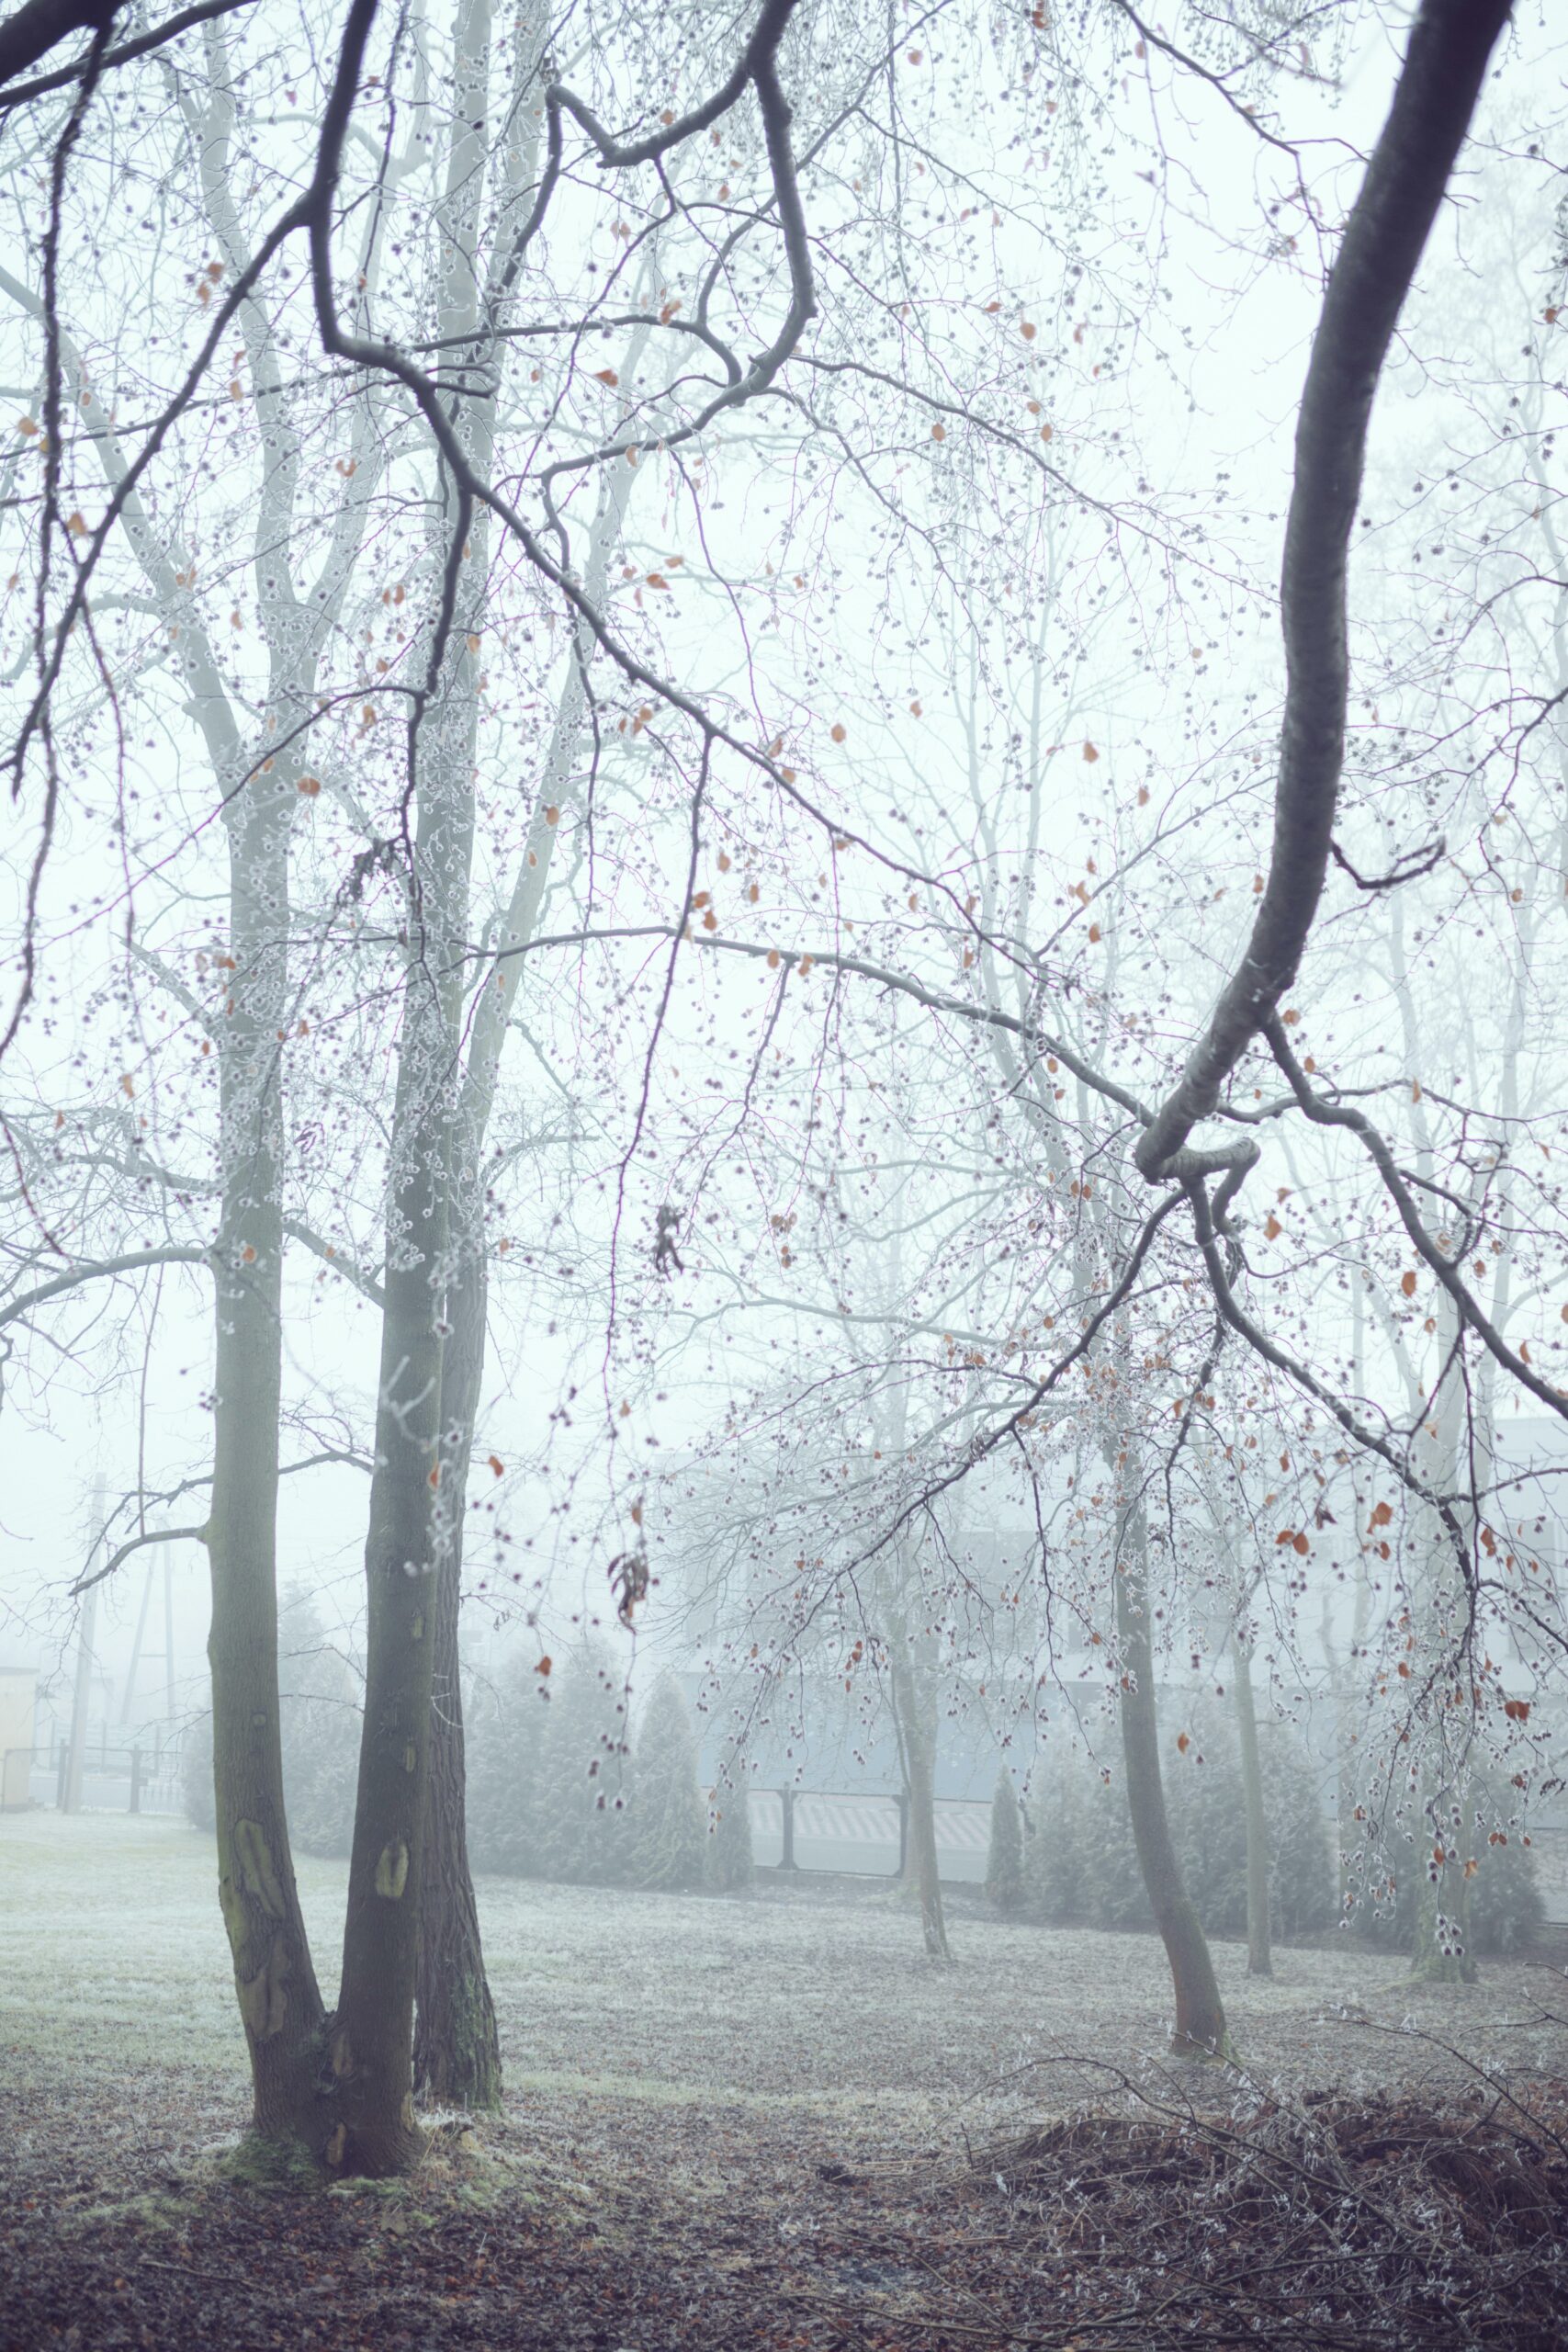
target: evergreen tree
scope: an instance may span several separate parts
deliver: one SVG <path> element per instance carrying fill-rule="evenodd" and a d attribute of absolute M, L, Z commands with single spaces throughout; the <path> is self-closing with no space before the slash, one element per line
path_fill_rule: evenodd
<path fill-rule="evenodd" d="M 989 1838 L 985 1888 L 989 1901 L 1006 1917 L 1021 1909 L 1024 1899 L 1024 1852 L 1021 1814 L 1010 1775 L 1005 1770 L 998 1773 L 991 1805 Z"/>
<path fill-rule="evenodd" d="M 1100 1768 L 1082 1756 L 1061 1756 L 1042 1777 L 1025 1867 L 1026 1902 L 1047 1924 L 1080 1924 L 1110 1928 L 1147 1928 L 1153 1925 L 1119 1773 L 1107 1781 Z M 1183 1879 L 1207 1934 L 1246 1935 L 1246 1826 L 1238 1746 L 1229 1715 L 1201 1705 L 1190 1716 L 1190 1747 L 1166 1773 L 1168 1804 Z M 1337 1911 L 1326 1833 L 1312 1758 L 1289 1725 L 1269 1725 L 1263 1742 L 1264 1798 L 1269 1833 L 1271 1929 L 1284 1939 L 1300 1938 L 1331 1926 Z"/>
<path fill-rule="evenodd" d="M 1104 1926 L 1148 1923 L 1149 1915 L 1125 1801 L 1120 1788 L 1085 1756 L 1056 1752 L 1050 1756 L 1037 1781 L 1031 1808 L 1036 1824 L 1025 1858 L 1026 1905 L 1048 1925 L 1085 1924 Z"/>
<path fill-rule="evenodd" d="M 307 1592 L 296 1586 L 285 1595 L 280 1607 L 278 1636 L 284 1790 L 294 1846 L 317 1856 L 347 1856 L 351 1846 L 357 1782 L 362 1716 L 360 1692 L 351 1670 L 330 1644 L 322 1620 Z"/>
<path fill-rule="evenodd" d="M 182 1769 L 185 1808 L 188 1819 L 197 1827 L 211 1833 L 216 1825 L 211 1715 L 209 1708 L 188 1725 L 182 1747 Z"/>
<path fill-rule="evenodd" d="M 647 1888 L 688 1889 L 701 1885 L 705 1874 L 708 1845 L 705 1814 L 698 1781 L 696 1747 L 684 1699 L 674 1675 L 666 1669 L 655 1684 L 646 1706 L 637 1748 L 631 1862 L 635 1883 Z"/>
<path fill-rule="evenodd" d="M 627 1854 L 627 1798 L 630 1783 L 625 1698 L 621 1680 L 600 1648 L 589 1645 L 569 1660 L 551 1696 L 538 1777 L 537 1849 L 540 1874 L 553 1879 L 591 1883 L 613 1883 L 625 1877 Z"/>
<path fill-rule="evenodd" d="M 710 1818 L 705 1861 L 705 1883 L 716 1893 L 750 1892 L 755 1878 L 748 1782 L 740 1758 L 732 1752 L 709 1798 Z"/>
<path fill-rule="evenodd" d="M 525 1876 L 537 1874 L 541 1867 L 539 1820 L 540 1779 L 549 1713 L 546 1679 L 540 1676 L 531 1648 L 510 1657 L 494 1684 L 472 1689 L 465 1709 L 468 1848 L 473 1869 Z"/>
<path fill-rule="evenodd" d="M 329 1645 L 323 1623 L 307 1592 L 296 1586 L 283 1597 L 278 1619 L 278 1667 L 284 1792 L 292 1841 L 300 1850 L 325 1856 L 344 1856 L 349 1852 L 357 1781 L 361 1713 L 358 1688 L 349 1668 Z M 215 1825 L 211 1715 L 208 1711 L 191 1727 L 185 1742 L 183 1766 L 186 1814 L 198 1826 L 210 1830 Z"/>

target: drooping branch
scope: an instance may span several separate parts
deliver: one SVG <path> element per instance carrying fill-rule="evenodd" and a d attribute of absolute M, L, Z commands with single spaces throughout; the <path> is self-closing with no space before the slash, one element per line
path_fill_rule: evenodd
<path fill-rule="evenodd" d="M 154 1544 L 180 1541 L 192 1541 L 206 1544 L 209 1539 L 209 1529 L 207 1521 L 200 1524 L 149 1530 L 128 1539 L 118 1546 L 102 1567 L 75 1580 L 68 1589 L 70 1597 L 76 1598 L 112 1577 L 125 1562 L 140 1549 Z"/>
<path fill-rule="evenodd" d="M 1348 1104 L 1331 1102 L 1316 1092 L 1291 1049 L 1281 1023 L 1272 1018 L 1264 1024 L 1264 1033 L 1306 1117 L 1314 1124 L 1346 1128 L 1358 1137 L 1372 1160 L 1413 1245 L 1454 1303 L 1462 1325 L 1473 1331 L 1498 1363 L 1557 1416 L 1568 1418 L 1568 1397 L 1542 1377 L 1505 1339 L 1480 1305 L 1460 1272 L 1456 1257 L 1446 1253 L 1424 1225 L 1410 1185 L 1400 1170 L 1386 1138 L 1367 1116 Z M 1461 1238 L 1468 1243 L 1469 1227 Z"/>

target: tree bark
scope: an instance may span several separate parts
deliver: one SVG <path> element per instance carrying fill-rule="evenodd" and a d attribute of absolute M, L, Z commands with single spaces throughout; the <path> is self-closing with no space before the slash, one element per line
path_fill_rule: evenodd
<path fill-rule="evenodd" d="M 1361 489 L 1368 424 L 1387 349 L 1476 106 L 1490 54 L 1510 14 L 1511 0 L 1421 0 L 1389 113 L 1348 218 L 1322 307 L 1298 416 L 1292 487 L 1282 560 L 1281 614 L 1287 674 L 1270 862 L 1247 944 L 1182 1072 L 1136 1143 L 1134 1160 L 1146 1180 L 1157 1184 L 1216 1164 L 1216 1155 L 1181 1159 L 1193 1127 L 1214 1112 L 1226 1082 L 1295 975 L 1313 926 L 1326 874 L 1343 762 L 1348 675 L 1347 595 L 1348 546 Z M 1226 1165 L 1245 1164 L 1235 1149 L 1217 1156 Z"/>
<path fill-rule="evenodd" d="M 448 1482 L 448 1541 L 437 1574 L 430 1758 L 425 1827 L 425 1874 L 420 1912 L 413 2071 L 415 2090 L 435 2103 L 474 2109 L 494 2109 L 501 2103 L 502 2070 L 495 2013 L 486 1976 L 466 1838 L 466 1776 L 458 1639 L 467 1472 L 482 1374 L 488 1291 L 486 1261 L 476 1247 L 464 1255 L 460 1275 L 447 1289 L 447 1334 L 443 1370 L 444 1482 Z"/>
<path fill-rule="evenodd" d="M 438 1000 L 437 969 L 450 958 L 428 930 L 410 964 L 394 1121 L 395 1173 L 389 1206 L 374 1471 L 367 1545 L 367 1646 L 365 1707 L 340 1997 L 331 2043 L 341 2112 L 326 2154 L 333 2168 L 381 2177 L 411 2168 L 423 2145 L 412 2108 L 412 2045 L 436 1611 L 437 1485 L 441 1472 L 442 1270 L 447 1240 L 446 1114 L 450 1095 L 440 1076 L 453 1036 Z M 423 876 L 431 876 L 433 820 L 422 810 L 416 860 Z"/>
<path fill-rule="evenodd" d="M 910 1817 L 907 1872 L 919 1894 L 923 1945 L 929 1960 L 942 1965 L 950 1964 L 952 1957 L 947 1939 L 934 1825 L 934 1784 L 937 1730 L 932 1697 L 911 1645 L 900 1628 L 889 1644 L 893 1692 Z"/>
<path fill-rule="evenodd" d="M 1126 1557 L 1115 1569 L 1116 1621 L 1122 1671 L 1121 1718 L 1129 1807 L 1142 1875 L 1171 1971 L 1176 2007 L 1171 2047 L 1181 2054 L 1230 2057 L 1229 2034 L 1207 1943 L 1195 1907 L 1186 1891 L 1169 1827 L 1158 1753 L 1158 1731 L 1148 1609 L 1145 1521 L 1141 1507 L 1131 1515 Z"/>
<path fill-rule="evenodd" d="M 1269 1913 L 1269 1853 L 1255 1703 L 1251 1675 L 1251 1647 L 1238 1631 L 1234 1639 L 1235 1698 L 1246 1833 L 1247 1917 L 1249 1975 L 1272 1976 Z"/>
<path fill-rule="evenodd" d="M 208 1538 L 212 1600 L 209 1650 L 212 1686 L 213 1757 L 220 1895 L 253 2072 L 254 2128 L 262 2139 L 319 2151 L 326 2130 L 321 2086 L 322 2010 L 294 1878 L 283 1796 L 276 1585 L 276 1524 L 281 1374 L 282 1122 L 280 1054 L 288 912 L 288 819 L 277 794 L 249 790 L 230 805 L 231 987 L 220 1067 L 222 1205 L 214 1257 L 216 1314 L 213 1481 Z"/>

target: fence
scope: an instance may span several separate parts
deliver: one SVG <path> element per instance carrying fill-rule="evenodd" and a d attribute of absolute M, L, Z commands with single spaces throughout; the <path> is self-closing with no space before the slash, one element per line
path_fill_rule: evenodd
<path fill-rule="evenodd" d="M 83 1760 L 81 1806 L 85 1810 L 116 1810 L 163 1815 L 178 1814 L 184 1809 L 184 1788 L 178 1750 L 160 1740 L 142 1745 L 117 1748 L 103 1741 L 90 1743 Z M 51 1747 L 5 1751 L 3 1784 L 8 1791 L 25 1768 L 29 1803 L 63 1808 L 69 1760 L 68 1743 L 62 1738 Z"/>
<path fill-rule="evenodd" d="M 785 1787 L 748 1791 L 754 1859 L 758 1867 L 865 1875 L 899 1876 L 908 1860 L 908 1801 L 906 1795 L 808 1792 Z M 946 1881 L 976 1883 L 985 1881 L 990 1812 L 989 1802 L 941 1799 L 933 1806 L 940 1874 Z"/>

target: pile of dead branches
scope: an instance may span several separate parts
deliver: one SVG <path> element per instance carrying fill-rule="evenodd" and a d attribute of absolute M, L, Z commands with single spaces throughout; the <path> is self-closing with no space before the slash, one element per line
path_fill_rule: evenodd
<path fill-rule="evenodd" d="M 1447 2347 L 1506 2346 L 1509 2352 L 1562 2352 L 1568 2337 L 1568 2109 L 1562 2091 L 1483 2092 L 1442 2107 L 1411 2098 L 1260 2099 L 1221 2113 L 1129 2084 L 1122 2108 L 1057 2120 L 974 2162 L 967 2186 L 995 2222 L 998 2199 L 1006 2202 L 1013 2257 L 1030 2242 L 1038 2301 L 1021 2327 L 1015 2299 L 994 2275 L 987 2297 L 1010 2343 L 1160 2352 L 1165 2346 L 1307 2345 L 1332 2352 L 1447 2352 Z M 974 2268 L 969 2265 L 953 2319 L 965 2338 L 982 2336 Z"/>

